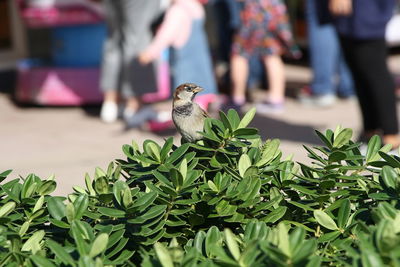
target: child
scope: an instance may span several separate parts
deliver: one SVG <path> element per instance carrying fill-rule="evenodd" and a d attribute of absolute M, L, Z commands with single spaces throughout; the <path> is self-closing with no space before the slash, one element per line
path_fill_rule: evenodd
<path fill-rule="evenodd" d="M 156 59 L 164 48 L 171 46 L 170 61 L 173 81 L 172 83 L 174 88 L 181 84 L 189 82 L 197 84 L 206 89 L 196 97 L 197 102 L 202 108 L 207 109 L 208 104 L 216 100 L 217 89 L 212 67 L 207 38 L 204 29 L 204 24 L 205 12 L 203 6 L 196 0 L 172 0 L 171 5 L 166 12 L 164 20 L 153 41 L 139 56 L 139 60 L 142 64 L 146 64 Z"/>
<path fill-rule="evenodd" d="M 300 52 L 294 44 L 286 11 L 286 7 L 282 0 L 244 0 L 244 7 L 241 14 L 242 22 L 234 39 L 231 61 L 231 78 L 233 85 L 233 103 L 235 107 L 240 108 L 246 101 L 245 94 L 248 75 L 248 62 L 251 56 L 256 55 L 262 58 L 266 68 L 269 86 L 269 98 L 257 106 L 257 111 L 263 113 L 283 111 L 285 88 L 284 65 L 281 58 L 282 54 L 287 53 L 295 57 L 300 57 Z"/>

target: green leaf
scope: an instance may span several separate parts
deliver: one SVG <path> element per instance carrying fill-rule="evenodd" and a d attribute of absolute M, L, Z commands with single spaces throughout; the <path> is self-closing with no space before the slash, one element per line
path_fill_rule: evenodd
<path fill-rule="evenodd" d="M 173 184 L 177 189 L 182 187 L 183 183 L 183 177 L 182 175 L 177 169 L 173 168 L 171 169 L 170 170 L 170 177 Z"/>
<path fill-rule="evenodd" d="M 93 187 L 92 182 L 88 173 L 86 173 L 85 176 L 85 184 L 88 190 L 90 195 L 93 196 L 97 195 L 96 194 L 96 193 Z"/>
<path fill-rule="evenodd" d="M 375 161 L 376 155 L 378 155 L 378 151 L 380 150 L 381 146 L 381 140 L 379 136 L 377 135 L 375 135 L 369 140 L 368 144 L 366 156 L 366 162 L 368 163 L 372 161 Z"/>
<path fill-rule="evenodd" d="M 66 207 L 64 203 L 63 202 L 65 198 L 61 197 L 52 197 L 48 199 L 47 204 L 47 208 L 49 212 L 52 217 L 58 220 L 61 220 L 65 215 L 65 211 Z"/>
<path fill-rule="evenodd" d="M 392 167 L 388 166 L 384 166 L 382 169 L 381 173 L 381 177 L 384 184 L 389 188 L 396 189 L 396 182 L 399 178 L 398 174 L 396 172 Z"/>
<path fill-rule="evenodd" d="M 87 255 L 88 251 L 88 246 L 84 239 L 83 235 L 82 237 L 82 232 L 78 223 L 80 221 L 76 221 L 76 220 L 72 222 L 71 227 L 72 235 L 75 241 L 75 245 L 78 251 L 81 256 Z"/>
<path fill-rule="evenodd" d="M 162 148 L 161 147 L 160 155 L 161 159 L 163 162 L 165 161 L 167 157 L 169 152 L 173 146 L 173 138 L 171 137 L 169 137 L 165 142 Z"/>
<path fill-rule="evenodd" d="M 102 214 L 110 217 L 121 218 L 125 217 L 126 214 L 125 211 L 113 208 L 99 207 L 98 208 L 98 212 L 100 212 Z"/>
<path fill-rule="evenodd" d="M 336 151 L 332 153 L 331 153 L 328 158 L 330 162 L 339 162 L 346 159 L 346 153 L 340 151 Z"/>
<path fill-rule="evenodd" d="M 217 227 L 216 226 L 212 226 L 207 232 L 206 236 L 205 247 L 207 256 L 209 257 L 212 255 L 212 251 L 215 245 L 219 245 L 220 244 L 221 234 Z"/>
<path fill-rule="evenodd" d="M 37 201 L 32 211 L 32 213 L 34 213 L 40 209 L 41 209 L 44 203 L 44 196 L 42 195 Z"/>
<path fill-rule="evenodd" d="M 264 145 L 260 160 L 258 161 L 256 165 L 258 166 L 262 166 L 268 163 L 276 157 L 279 151 L 280 142 L 279 139 L 275 139 L 271 140 L 267 140 L 265 144 Z"/>
<path fill-rule="evenodd" d="M 183 177 L 183 180 L 185 180 L 187 176 L 187 171 L 188 165 L 187 167 L 187 162 L 186 158 L 184 158 L 181 163 L 179 167 L 179 170 Z"/>
<path fill-rule="evenodd" d="M 320 237 L 319 237 L 318 241 L 321 243 L 327 242 L 331 242 L 335 240 L 336 238 L 340 236 L 341 232 L 339 231 L 334 231 L 324 234 Z"/>
<path fill-rule="evenodd" d="M 238 244 L 237 243 L 234 235 L 230 229 L 226 228 L 224 231 L 225 237 L 226 242 L 229 250 L 232 255 L 235 259 L 237 261 L 239 260 L 241 256 Z"/>
<path fill-rule="evenodd" d="M 217 187 L 214 183 L 213 181 L 209 180 L 208 179 L 207 183 L 210 189 L 214 191 L 214 192 L 218 192 L 219 191 Z"/>
<path fill-rule="evenodd" d="M 252 136 L 258 134 L 258 130 L 255 128 L 242 128 L 235 130 L 233 133 L 234 136 Z M 253 138 L 249 138 L 247 139 L 251 139 Z"/>
<path fill-rule="evenodd" d="M 95 191 L 99 194 L 107 194 L 109 191 L 108 179 L 104 176 L 100 176 L 102 177 L 98 177 L 94 182 L 94 187 Z"/>
<path fill-rule="evenodd" d="M 135 201 L 131 207 L 138 207 L 139 211 L 141 211 L 145 209 L 152 204 L 157 197 L 158 194 L 155 192 L 150 192 L 143 195 Z"/>
<path fill-rule="evenodd" d="M 265 222 L 275 223 L 276 222 L 284 216 L 287 210 L 287 207 L 280 206 L 274 210 L 263 218 L 261 219 Z"/>
<path fill-rule="evenodd" d="M 52 263 L 52 262 L 44 257 L 37 255 L 31 255 L 30 258 L 37 266 L 55 267 L 57 266 Z"/>
<path fill-rule="evenodd" d="M 172 186 L 172 183 L 162 174 L 156 170 L 154 170 L 153 173 L 154 177 L 159 181 L 164 184 L 168 186 Z"/>
<path fill-rule="evenodd" d="M 1 173 L 0 174 L 0 183 L 13 171 L 10 169 L 11 170 L 7 170 Z"/>
<path fill-rule="evenodd" d="M 157 162 L 160 162 L 161 160 L 160 150 L 161 150 L 160 146 L 155 142 L 151 140 L 146 140 L 143 145 L 143 148 L 146 153 L 147 154 L 154 160 Z"/>
<path fill-rule="evenodd" d="M 126 208 L 130 207 L 130 206 L 132 203 L 132 194 L 130 188 L 124 188 L 126 189 L 122 192 L 123 198 L 122 203 L 123 201 L 123 206 Z"/>
<path fill-rule="evenodd" d="M 85 194 L 80 194 L 73 204 L 75 213 L 75 219 L 80 220 L 82 216 L 87 209 L 89 204 L 89 200 L 87 195 Z"/>
<path fill-rule="evenodd" d="M 348 128 L 344 128 L 346 129 L 341 130 L 339 134 L 338 135 L 334 135 L 334 138 L 333 147 L 338 148 L 339 148 L 348 143 L 350 140 L 352 136 L 352 129 Z"/>
<path fill-rule="evenodd" d="M 21 251 L 31 251 L 34 253 L 36 253 L 36 251 L 40 250 L 40 246 L 39 242 L 43 239 L 45 235 L 45 231 L 41 230 L 35 232 L 24 244 L 21 249 Z"/>
<path fill-rule="evenodd" d="M 115 260 L 111 261 L 106 260 L 105 259 L 104 264 L 116 266 L 117 265 L 123 265 L 125 263 L 129 262 L 129 260 L 135 252 L 136 251 L 123 250 L 121 254 L 119 254 L 119 255 Z"/>
<path fill-rule="evenodd" d="M 370 267 L 385 266 L 381 258 L 374 250 L 370 249 L 364 249 L 362 250 L 361 251 L 361 259 L 362 265 L 360 266 L 366 267 Z"/>
<path fill-rule="evenodd" d="M 328 229 L 333 230 L 338 230 L 338 228 L 336 224 L 332 218 L 322 210 L 314 210 L 314 216 L 318 223 Z"/>
<path fill-rule="evenodd" d="M 71 203 L 67 203 L 66 208 L 66 213 L 67 221 L 71 224 L 73 220 L 74 220 L 76 215 L 74 205 Z"/>
<path fill-rule="evenodd" d="M 158 259 L 159 259 L 160 264 L 164 267 L 174 267 L 174 264 L 168 250 L 166 249 L 164 245 L 160 243 L 156 243 L 155 245 L 154 243 L 154 248 Z"/>
<path fill-rule="evenodd" d="M 184 144 L 179 147 L 173 152 L 170 155 L 166 160 L 166 163 L 173 163 L 185 154 L 188 149 L 190 145 L 191 144 L 188 143 Z"/>
<path fill-rule="evenodd" d="M 61 245 L 54 241 L 49 239 L 49 240 L 46 241 L 47 245 L 47 246 L 56 256 L 58 258 L 65 264 L 69 265 L 76 266 L 76 265 L 73 259 L 67 251 Z"/>
<path fill-rule="evenodd" d="M 233 128 L 228 118 L 224 112 L 223 111 L 219 111 L 220 118 L 225 127 L 226 128 L 230 130 L 231 133 L 233 130 Z"/>
<path fill-rule="evenodd" d="M 140 216 L 142 218 L 146 220 L 152 219 L 162 214 L 166 211 L 167 206 L 165 205 L 157 205 L 152 207 L 144 214 Z"/>
<path fill-rule="evenodd" d="M 242 154 L 242 155 L 239 160 L 238 165 L 238 169 L 241 176 L 244 177 L 244 175 L 247 169 L 251 166 L 251 162 L 250 157 L 246 154 Z"/>
<path fill-rule="evenodd" d="M 26 233 L 29 228 L 30 225 L 30 221 L 25 221 L 22 225 L 18 233 L 21 237 Z"/>
<path fill-rule="evenodd" d="M 349 199 L 345 199 L 342 203 L 339 210 L 337 220 L 339 228 L 344 229 L 344 228 L 346 225 L 350 215 L 350 201 Z"/>
<path fill-rule="evenodd" d="M 228 116 L 229 121 L 232 126 L 232 129 L 235 130 L 236 130 L 240 122 L 240 119 L 238 113 L 233 109 L 229 109 L 227 114 Z"/>
<path fill-rule="evenodd" d="M 8 202 L 1 207 L 0 210 L 0 218 L 3 217 L 7 216 L 10 213 L 15 209 L 16 205 L 16 203 L 12 201 L 10 202 Z"/>
<path fill-rule="evenodd" d="M 240 122 L 237 128 L 239 128 L 238 129 L 247 127 L 253 119 L 256 113 L 256 109 L 257 108 L 253 107 L 246 113 Z"/>
<path fill-rule="evenodd" d="M 122 195 L 125 189 L 129 189 L 129 187 L 126 182 L 119 180 L 115 182 L 113 186 L 113 193 L 115 198 L 119 205 L 122 205 Z"/>
<path fill-rule="evenodd" d="M 108 240 L 109 238 L 107 234 L 105 233 L 100 233 L 96 238 L 93 243 L 90 250 L 89 255 L 90 257 L 94 257 L 102 253 L 107 247 Z"/>
<path fill-rule="evenodd" d="M 49 180 L 44 182 L 43 182 L 37 191 L 39 195 L 48 195 L 53 192 L 56 188 L 56 182 L 53 180 Z"/>
<path fill-rule="evenodd" d="M 396 158 L 381 151 L 378 152 L 379 154 L 388 164 L 389 165 L 394 168 L 400 168 L 400 161 Z"/>
<path fill-rule="evenodd" d="M 60 228 L 68 229 L 70 228 L 70 224 L 66 223 L 66 222 L 58 220 L 51 218 L 48 220 L 54 225 Z"/>
<path fill-rule="evenodd" d="M 327 147 L 331 149 L 332 148 L 332 144 L 330 140 L 327 137 L 317 130 L 315 130 L 316 133 L 320 139 L 324 142 Z"/>

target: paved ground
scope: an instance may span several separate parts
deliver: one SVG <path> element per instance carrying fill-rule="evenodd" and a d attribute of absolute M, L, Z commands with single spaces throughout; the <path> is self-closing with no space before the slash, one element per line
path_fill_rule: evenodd
<path fill-rule="evenodd" d="M 24 177 L 32 171 L 43 179 L 55 173 L 58 186 L 56 194 L 66 194 L 70 192 L 73 185 L 82 185 L 85 172 L 92 174 L 96 166 L 106 168 L 109 162 L 117 158 L 123 158 L 121 146 L 134 140 L 140 144 L 146 139 L 153 139 L 161 142 L 165 136 L 160 136 L 138 130 L 122 131 L 123 126 L 121 122 L 113 124 L 104 124 L 97 118 L 98 108 L 60 108 L 18 107 L 10 99 L 8 94 L 0 93 L 0 172 L 7 169 L 14 169 L 9 178 Z M 261 135 L 265 138 L 280 138 L 282 142 L 281 147 L 285 155 L 294 154 L 294 159 L 302 162 L 307 161 L 306 153 L 301 144 L 313 145 L 319 142 L 314 133 L 314 128 L 323 131 L 329 128 L 333 129 L 338 125 L 354 128 L 356 135 L 360 128 L 360 118 L 357 103 L 353 101 L 341 101 L 332 108 L 326 109 L 311 108 L 303 107 L 293 99 L 289 99 L 284 114 L 272 116 L 256 116 L 252 126 L 259 128 Z M 308 68 L 291 65 L 287 65 L 287 72 L 288 82 L 292 84 L 303 84 L 308 82 L 311 76 Z M 398 74 L 400 73 L 400 57 L 391 57 L 390 63 L 392 70 Z M 176 133 L 172 132 L 167 134 L 177 137 Z"/>

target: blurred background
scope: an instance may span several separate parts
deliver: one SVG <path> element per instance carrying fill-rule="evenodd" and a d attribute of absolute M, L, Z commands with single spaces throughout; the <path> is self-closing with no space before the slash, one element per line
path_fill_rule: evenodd
<path fill-rule="evenodd" d="M 155 56 L 153 69 L 154 75 L 152 84 L 145 76 L 138 76 L 147 91 L 139 96 L 140 105 L 153 108 L 154 114 L 126 119 L 125 114 L 108 124 L 101 115 L 105 97 L 101 86 L 102 64 L 105 43 L 110 33 L 106 1 L 72 0 L 0 0 L 0 172 L 9 169 L 13 169 L 12 178 L 33 173 L 45 178 L 55 173 L 59 185 L 57 193 L 68 193 L 73 185 L 81 185 L 86 172 L 92 174 L 97 166 L 106 168 L 110 161 L 124 157 L 121 148 L 123 144 L 128 144 L 134 139 L 139 145 L 148 138 L 162 143 L 165 137 L 174 136 L 176 145 L 180 142 L 180 137 L 176 132 L 168 116 L 163 114 L 171 112 L 173 68 L 170 64 L 169 48 L 175 44 L 165 44 Z M 263 139 L 280 138 L 285 157 L 293 154 L 296 161 L 308 161 L 306 152 L 301 145 L 318 145 L 319 141 L 314 134 L 314 129 L 321 131 L 341 125 L 353 129 L 355 138 L 362 132 L 362 121 L 356 97 L 342 97 L 338 94 L 332 102 L 315 98 L 313 103 L 306 102 L 303 94 L 313 95 L 309 91 L 315 75 L 310 60 L 309 25 L 306 0 L 281 1 L 286 5 L 289 22 L 294 39 L 302 55 L 295 58 L 283 55 L 285 87 L 285 107 L 277 112 L 257 113 L 252 126 L 259 128 Z M 218 109 L 229 106 L 232 84 L 230 73 L 230 56 L 234 33 L 241 21 L 240 10 L 243 6 L 243 1 L 237 1 L 237 14 L 230 6 L 234 0 L 200 1 L 205 13 L 205 28 L 213 73 L 218 91 L 208 107 L 211 114 L 215 114 Z M 268 97 L 268 80 L 264 74 L 266 70 L 260 58 L 249 58 L 249 73 L 246 83 L 246 103 L 237 109 L 243 113 L 250 107 Z M 397 87 L 400 88 L 400 13 L 397 7 L 387 27 L 386 38 L 389 51 L 388 65 Z M 155 40 L 171 5 L 170 1 L 158 1 L 156 14 L 151 24 L 151 31 Z M 137 74 L 132 67 L 132 76 L 137 78 Z"/>

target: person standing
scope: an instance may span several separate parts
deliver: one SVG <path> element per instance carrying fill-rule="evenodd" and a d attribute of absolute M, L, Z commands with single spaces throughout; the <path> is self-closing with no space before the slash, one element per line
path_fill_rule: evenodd
<path fill-rule="evenodd" d="M 340 37 L 340 41 L 345 57 L 353 76 L 362 115 L 364 132 L 363 134 L 364 139 L 368 139 L 375 134 L 382 134 L 383 143 L 392 145 L 393 148 L 398 148 L 400 144 L 398 120 L 396 106 L 395 86 L 393 78 L 389 71 L 387 63 L 387 49 L 385 39 L 385 33 L 386 25 L 393 14 L 396 0 L 330 0 L 329 4 L 329 8 L 334 16 L 335 25 Z"/>
<path fill-rule="evenodd" d="M 339 41 L 332 19 L 331 15 L 328 9 L 328 0 L 306 0 L 306 17 L 308 36 L 308 42 L 310 62 L 313 75 L 312 81 L 309 87 L 305 87 L 299 96 L 300 102 L 304 104 L 322 107 L 327 107 L 333 105 L 336 101 L 337 95 L 343 99 L 351 98 L 355 95 L 352 77 L 344 58 Z"/>
<path fill-rule="evenodd" d="M 185 83 L 195 83 L 205 89 L 196 97 L 196 101 L 203 109 L 207 110 L 209 104 L 217 100 L 217 87 L 214 75 L 208 43 L 207 37 L 204 29 L 205 11 L 201 3 L 197 0 L 172 0 L 170 7 L 167 10 L 164 19 L 151 44 L 144 48 L 139 57 L 139 61 L 145 65 L 156 59 L 163 49 L 171 46 L 170 55 L 170 63 L 172 71 L 172 83 L 174 88 Z"/>
<path fill-rule="evenodd" d="M 152 36 L 151 25 L 158 15 L 160 8 L 160 0 L 103 0 L 108 33 L 103 50 L 103 56 L 101 70 L 100 87 L 104 94 L 104 99 L 100 114 L 101 119 L 106 122 L 114 122 L 118 117 L 118 104 L 120 93 L 126 101 L 123 117 L 125 121 L 140 120 L 145 120 L 146 116 L 140 112 L 141 105 L 139 95 L 154 89 L 156 89 L 155 70 L 153 66 L 143 66 L 138 63 L 137 57 L 140 51 L 146 47 L 151 42 Z"/>
<path fill-rule="evenodd" d="M 234 38 L 232 50 L 231 63 L 231 78 L 233 90 L 232 95 L 233 105 L 239 108 L 246 102 L 246 87 L 249 71 L 249 59 L 253 56 L 258 56 L 263 60 L 267 73 L 269 88 L 269 95 L 267 99 L 261 103 L 257 105 L 257 111 L 261 113 L 274 113 L 282 111 L 285 98 L 285 82 L 284 65 L 281 56 L 287 54 L 296 57 L 300 57 L 300 52 L 294 43 L 288 18 L 286 6 L 282 0 L 244 0 L 244 6 L 241 15 L 242 21 L 237 33 Z"/>

